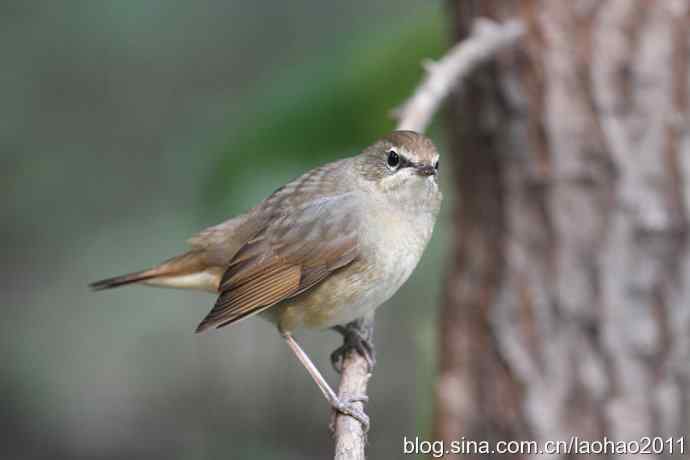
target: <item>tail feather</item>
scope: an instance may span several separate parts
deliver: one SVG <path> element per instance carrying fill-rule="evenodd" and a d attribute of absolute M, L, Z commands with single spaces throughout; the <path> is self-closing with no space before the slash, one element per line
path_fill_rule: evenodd
<path fill-rule="evenodd" d="M 95 291 L 104 290 L 148 280 L 156 277 L 157 275 L 148 270 L 110 278 L 97 281 L 89 284 L 89 287 Z"/>
<path fill-rule="evenodd" d="M 193 250 L 170 259 L 152 268 L 94 282 L 89 285 L 93 290 L 98 291 L 136 283 L 142 283 L 166 287 L 198 288 L 216 290 L 221 273 L 215 273 L 205 260 L 203 252 Z"/>

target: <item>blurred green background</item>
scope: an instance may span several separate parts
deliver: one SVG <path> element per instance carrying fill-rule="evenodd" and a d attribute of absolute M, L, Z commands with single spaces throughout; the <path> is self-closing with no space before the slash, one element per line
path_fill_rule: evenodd
<path fill-rule="evenodd" d="M 250 207 L 287 180 L 316 165 L 354 153 L 395 126 L 389 112 L 408 96 L 422 75 L 421 60 L 440 56 L 448 41 L 441 1 L 383 0 L 265 2 L 208 0 L 198 2 L 118 0 L 63 2 L 1 2 L 0 7 L 0 122 L 2 242 L 2 370 L 0 380 L 3 440 L 0 449 L 2 459 L 231 458 L 292 459 L 329 458 L 333 447 L 327 430 L 329 411 L 322 397 L 269 323 L 256 319 L 213 333 L 194 335 L 193 329 L 215 301 L 209 294 L 137 287 L 92 294 L 87 282 L 145 267 L 184 250 L 185 238 Z M 449 207 L 447 202 L 432 243 L 413 278 L 377 315 L 378 366 L 370 386 L 372 426 L 369 451 L 372 458 L 400 458 L 402 436 L 429 433 L 435 365 L 435 325 Z M 337 382 L 327 358 L 340 341 L 336 333 L 307 331 L 298 337 L 331 382 Z M 431 135 L 442 146 L 442 135 L 432 129 Z"/>

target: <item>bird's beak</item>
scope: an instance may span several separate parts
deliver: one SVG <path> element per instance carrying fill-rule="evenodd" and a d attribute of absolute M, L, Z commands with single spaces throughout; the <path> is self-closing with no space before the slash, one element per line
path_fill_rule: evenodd
<path fill-rule="evenodd" d="M 436 175 L 437 171 L 432 165 L 424 164 L 419 164 L 415 166 L 415 170 L 418 175 L 423 176 L 429 176 Z"/>

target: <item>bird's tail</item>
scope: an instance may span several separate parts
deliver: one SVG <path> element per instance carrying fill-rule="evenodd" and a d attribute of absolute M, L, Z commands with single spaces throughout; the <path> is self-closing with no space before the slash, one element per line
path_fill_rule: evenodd
<path fill-rule="evenodd" d="M 88 286 L 97 291 L 138 283 L 164 287 L 197 289 L 214 291 L 217 287 L 221 273 L 216 269 L 207 265 L 203 253 L 199 251 L 191 251 L 168 260 L 155 267 L 145 270 L 139 271 L 94 282 Z"/>
<path fill-rule="evenodd" d="M 155 278 L 158 275 L 155 273 L 155 269 L 151 269 L 105 279 L 90 283 L 89 286 L 94 290 L 98 291 L 122 286 L 130 284 L 137 283 Z"/>

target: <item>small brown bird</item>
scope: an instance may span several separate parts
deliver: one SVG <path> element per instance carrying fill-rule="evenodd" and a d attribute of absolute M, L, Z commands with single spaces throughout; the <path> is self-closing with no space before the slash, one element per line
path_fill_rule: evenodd
<path fill-rule="evenodd" d="M 409 131 L 396 131 L 368 147 L 359 155 L 315 168 L 279 189 L 258 205 L 246 213 L 203 231 L 189 240 L 191 249 L 150 269 L 96 282 L 90 286 L 98 290 L 136 283 L 166 287 L 207 290 L 219 295 L 214 307 L 198 326 L 197 333 L 212 327 L 220 328 L 259 313 L 277 325 L 279 331 L 335 409 L 359 419 L 366 427 L 367 416 L 349 401 L 340 400 L 292 336 L 294 330 L 300 328 L 333 328 L 347 334 L 342 325 L 371 312 L 391 297 L 409 277 L 416 266 L 431 236 L 442 198 L 438 183 L 439 156 L 433 143 L 421 134 Z M 371 350 L 365 341 L 354 339 L 364 353 Z"/>

